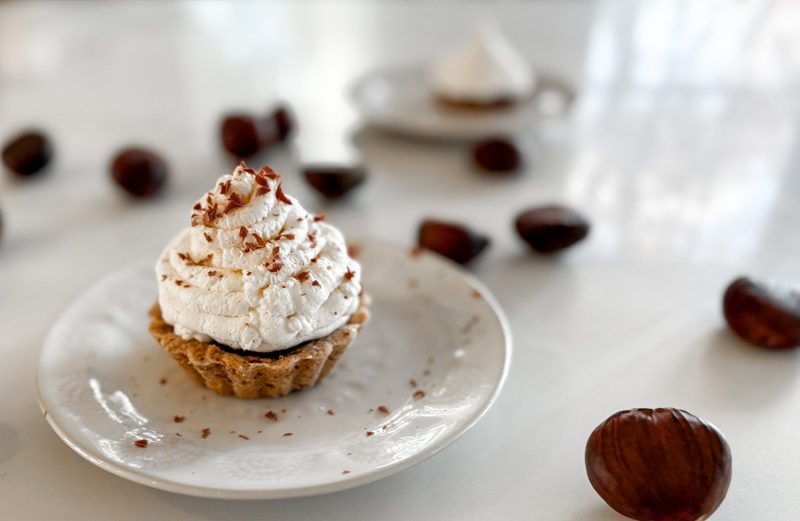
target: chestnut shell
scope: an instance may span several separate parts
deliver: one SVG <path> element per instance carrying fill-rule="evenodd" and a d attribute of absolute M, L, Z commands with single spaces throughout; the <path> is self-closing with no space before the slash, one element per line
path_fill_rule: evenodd
<path fill-rule="evenodd" d="M 460 224 L 427 219 L 421 223 L 418 232 L 418 246 L 428 249 L 461 264 L 466 264 L 483 252 L 491 243 L 488 237 L 472 230 L 465 226 Z"/>
<path fill-rule="evenodd" d="M 718 508 L 726 494 L 730 483 L 732 470 L 730 449 L 720 432 L 712 425 L 683 410 L 670 408 L 634 409 L 618 412 L 599 425 L 590 436 L 586 446 L 585 458 L 586 468 L 590 483 L 609 506 L 624 516 L 641 521 L 697 521 L 705 519 Z"/>
<path fill-rule="evenodd" d="M 723 299 L 723 313 L 730 328 L 743 339 L 755 345 L 771 349 L 787 349 L 800 346 L 800 290 L 765 281 L 744 277 L 740 277 L 731 283 L 726 290 Z"/>
<path fill-rule="evenodd" d="M 520 237 L 529 245 L 531 249 L 541 254 L 551 254 L 565 249 L 584 239 L 590 233 L 590 223 L 585 217 L 576 211 L 562 205 L 552 204 L 544 206 L 530 208 L 520 213 L 515 219 L 515 227 Z"/>
<path fill-rule="evenodd" d="M 131 147 L 119 151 L 112 160 L 110 169 L 112 178 L 118 185 L 131 195 L 140 198 L 148 198 L 158 193 L 166 182 L 168 175 L 168 166 L 165 160 L 156 152 L 147 148 Z"/>
<path fill-rule="evenodd" d="M 52 143 L 44 132 L 36 130 L 30 130 L 15 136 L 5 144 L 0 154 L 3 162 L 9 170 L 21 177 L 28 177 L 43 171 L 52 159 L 54 152 Z"/>

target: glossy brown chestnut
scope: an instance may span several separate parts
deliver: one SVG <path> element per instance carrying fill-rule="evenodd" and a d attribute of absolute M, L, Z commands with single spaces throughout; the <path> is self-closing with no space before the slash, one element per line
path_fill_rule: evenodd
<path fill-rule="evenodd" d="M 500 137 L 493 137 L 481 141 L 474 144 L 472 148 L 472 157 L 475 165 L 484 171 L 494 173 L 507 174 L 515 172 L 520 169 L 523 162 L 522 157 L 522 153 L 512 139 Z"/>
<path fill-rule="evenodd" d="M 285 141 L 292 132 L 294 125 L 290 110 L 285 105 L 279 105 L 263 117 L 245 113 L 237 113 L 226 116 L 221 123 L 220 133 L 223 145 L 227 151 L 239 158 L 245 158 L 251 156 L 268 147 Z"/>
<path fill-rule="evenodd" d="M 740 277 L 731 283 L 726 290 L 723 299 L 723 313 L 730 328 L 743 339 L 755 345 L 772 349 L 786 349 L 800 346 L 800 289 L 780 285 L 776 283 L 744 277 Z"/>
<path fill-rule="evenodd" d="M 722 435 L 714 426 L 683 410 L 671 408 L 654 409 L 634 409 L 618 412 L 599 425 L 590 436 L 586 446 L 585 457 L 586 468 L 590 483 L 607 504 L 622 515 L 641 521 L 703 521 L 715 511 L 724 499 L 730 483 L 732 470 L 730 449 Z"/>
<path fill-rule="evenodd" d="M 53 155 L 53 147 L 50 141 L 43 132 L 30 130 L 15 136 L 4 145 L 2 152 L 2 159 L 7 168 L 19 176 L 24 177 L 31 176 L 43 170 L 51 160 Z"/>
<path fill-rule="evenodd" d="M 558 205 L 547 205 L 526 210 L 519 214 L 515 221 L 515 226 L 519 235 L 534 251 L 544 254 L 550 254 L 567 248 L 585 238 L 590 230 L 590 225 L 587 219 L 577 212 L 569 208 Z"/>
<path fill-rule="evenodd" d="M 429 249 L 454 261 L 461 264 L 466 264 L 476 257 L 486 249 L 490 243 L 487 237 L 460 224 L 430 220 L 425 220 L 420 226 L 418 233 L 418 245 L 423 248 Z"/>
<path fill-rule="evenodd" d="M 145 198 L 155 195 L 165 183 L 168 172 L 168 166 L 162 157 L 153 151 L 141 148 L 128 148 L 119 152 L 113 159 L 111 165 L 111 174 L 114 181 L 131 195 L 141 198 Z"/>
<path fill-rule="evenodd" d="M 308 165 L 303 168 L 303 174 L 308 183 L 317 191 L 325 197 L 329 199 L 339 199 L 361 184 L 366 180 L 367 176 L 366 169 L 360 166 L 332 165 L 317 164 L 319 165 Z"/>

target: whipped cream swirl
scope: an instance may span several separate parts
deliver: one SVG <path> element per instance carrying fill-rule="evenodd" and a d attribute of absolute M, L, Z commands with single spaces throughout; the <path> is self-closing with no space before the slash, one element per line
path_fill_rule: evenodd
<path fill-rule="evenodd" d="M 506 100 L 515 101 L 530 95 L 534 89 L 536 77 L 529 63 L 494 25 L 484 23 L 476 26 L 470 38 L 435 64 L 431 71 L 431 80 L 434 91 L 442 97 L 456 101 L 480 103 L 489 103 Z"/>
<path fill-rule="evenodd" d="M 164 320 L 182 337 L 207 342 L 214 341 L 234 348 L 257 352 L 269 352 L 289 348 L 327 335 L 346 323 L 358 306 L 361 289 L 359 264 L 348 256 L 345 239 L 338 230 L 323 221 L 324 216 L 312 216 L 293 198 L 283 193 L 280 176 L 266 166 L 257 173 L 242 163 L 232 174 L 221 177 L 213 190 L 207 193 L 193 208 L 191 227 L 181 232 L 168 244 L 156 266 L 159 286 L 159 302 Z"/>

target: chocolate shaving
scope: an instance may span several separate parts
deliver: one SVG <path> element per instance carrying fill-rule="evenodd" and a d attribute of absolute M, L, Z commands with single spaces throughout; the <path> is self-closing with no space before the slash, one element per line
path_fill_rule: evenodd
<path fill-rule="evenodd" d="M 220 194 L 223 195 L 227 194 L 230 189 L 231 185 L 231 181 L 232 180 L 228 179 L 220 185 Z"/>
<path fill-rule="evenodd" d="M 255 171 L 251 168 L 247 167 L 243 160 L 241 161 L 239 166 L 244 172 L 249 174 L 252 175 L 256 175 Z"/>
<path fill-rule="evenodd" d="M 286 233 L 288 234 L 283 234 L 278 236 L 276 239 L 279 240 L 293 240 L 295 239 L 295 235 L 291 233 Z"/>
<path fill-rule="evenodd" d="M 247 227 L 241 226 L 239 232 L 239 237 L 243 239 L 247 237 L 248 233 Z"/>
<path fill-rule="evenodd" d="M 301 283 L 309 279 L 310 275 L 310 271 L 303 271 L 293 275 L 293 277 Z"/>
<path fill-rule="evenodd" d="M 316 214 L 314 217 L 314 222 L 317 222 L 325 220 L 326 216 L 325 214 Z"/>
<path fill-rule="evenodd" d="M 372 431 L 368 431 L 365 433 L 367 437 L 370 437 L 374 435 L 375 433 Z"/>
<path fill-rule="evenodd" d="M 165 281 L 167 278 L 167 276 L 165 275 L 161 275 L 160 279 L 161 281 Z"/>
<path fill-rule="evenodd" d="M 202 431 L 202 438 L 204 439 L 208 438 L 211 433 L 211 429 L 209 428 L 203 428 Z"/>
<path fill-rule="evenodd" d="M 259 173 L 255 178 L 256 183 L 262 186 L 268 186 L 268 181 L 266 177 L 265 177 Z"/>
<path fill-rule="evenodd" d="M 263 187 L 260 187 L 256 192 L 256 194 L 257 196 L 261 196 L 266 194 L 270 192 L 272 190 L 267 186 Z"/>
<path fill-rule="evenodd" d="M 274 180 L 279 180 L 280 176 L 267 166 L 263 166 L 260 171 L 259 173 L 262 174 L 267 177 Z"/>
<path fill-rule="evenodd" d="M 355 272 L 351 270 L 347 269 L 349 270 L 343 275 L 344 280 L 350 280 L 355 276 Z"/>
<path fill-rule="evenodd" d="M 276 198 L 283 203 L 291 205 L 293 203 L 287 197 L 284 193 L 282 189 L 282 184 L 279 183 L 277 189 L 276 194 Z"/>
<path fill-rule="evenodd" d="M 425 392 L 421 390 L 417 390 L 417 391 L 412 394 L 414 395 L 412 395 L 414 399 L 420 399 L 425 397 Z"/>
<path fill-rule="evenodd" d="M 243 202 L 238 194 L 234 192 L 229 196 L 229 202 L 223 211 L 223 214 L 227 213 L 233 209 L 244 206 Z"/>
<path fill-rule="evenodd" d="M 272 255 L 272 259 L 265 264 L 266 269 L 271 272 L 276 273 L 280 271 L 284 265 L 284 263 L 279 254 L 281 249 L 277 246 L 273 248 Z"/>
<path fill-rule="evenodd" d="M 239 434 L 238 437 L 244 440 L 249 440 L 250 438 L 242 434 Z"/>
<path fill-rule="evenodd" d="M 213 240 L 212 238 L 208 233 L 204 232 L 203 235 L 207 242 L 213 242 Z"/>
<path fill-rule="evenodd" d="M 209 270 L 207 274 L 208 276 L 212 276 L 212 277 L 217 275 L 217 272 L 213 270 Z"/>
<path fill-rule="evenodd" d="M 135 446 L 141 448 L 146 448 L 148 445 L 148 440 L 144 439 L 139 439 L 134 442 L 134 444 Z"/>
<path fill-rule="evenodd" d="M 193 207 L 193 210 L 197 210 L 196 211 L 201 209 L 201 205 L 200 203 L 196 203 Z"/>
<path fill-rule="evenodd" d="M 259 234 L 255 233 L 252 234 L 259 248 L 262 248 L 266 246 L 266 242 Z"/>
<path fill-rule="evenodd" d="M 293 435 L 293 433 L 291 432 L 287 432 L 283 434 L 283 437 L 288 437 Z"/>
<path fill-rule="evenodd" d="M 272 410 L 270 410 L 265 413 L 265 418 L 266 418 L 273 421 L 278 421 L 278 417 L 276 413 Z"/>
<path fill-rule="evenodd" d="M 314 280 L 311 285 L 314 286 L 320 286 L 322 285 L 318 282 L 320 281 Z"/>
<path fill-rule="evenodd" d="M 173 421 L 176 423 L 180 423 L 184 421 L 185 419 L 185 417 L 184 416 L 176 415 L 173 417 Z"/>

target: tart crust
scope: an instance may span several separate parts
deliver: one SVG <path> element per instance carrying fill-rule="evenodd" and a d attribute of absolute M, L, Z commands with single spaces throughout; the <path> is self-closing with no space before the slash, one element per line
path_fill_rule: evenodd
<path fill-rule="evenodd" d="M 330 373 L 337 362 L 353 341 L 361 327 L 369 318 L 368 299 L 362 295 L 359 307 L 351 316 L 347 323 L 326 336 L 277 353 L 259 356 L 232 353 L 216 344 L 184 339 L 174 333 L 173 327 L 164 321 L 158 301 L 149 311 L 150 320 L 149 331 L 165 350 L 197 381 L 218 394 L 233 395 L 244 398 L 280 397 L 295 391 L 311 387 Z"/>

